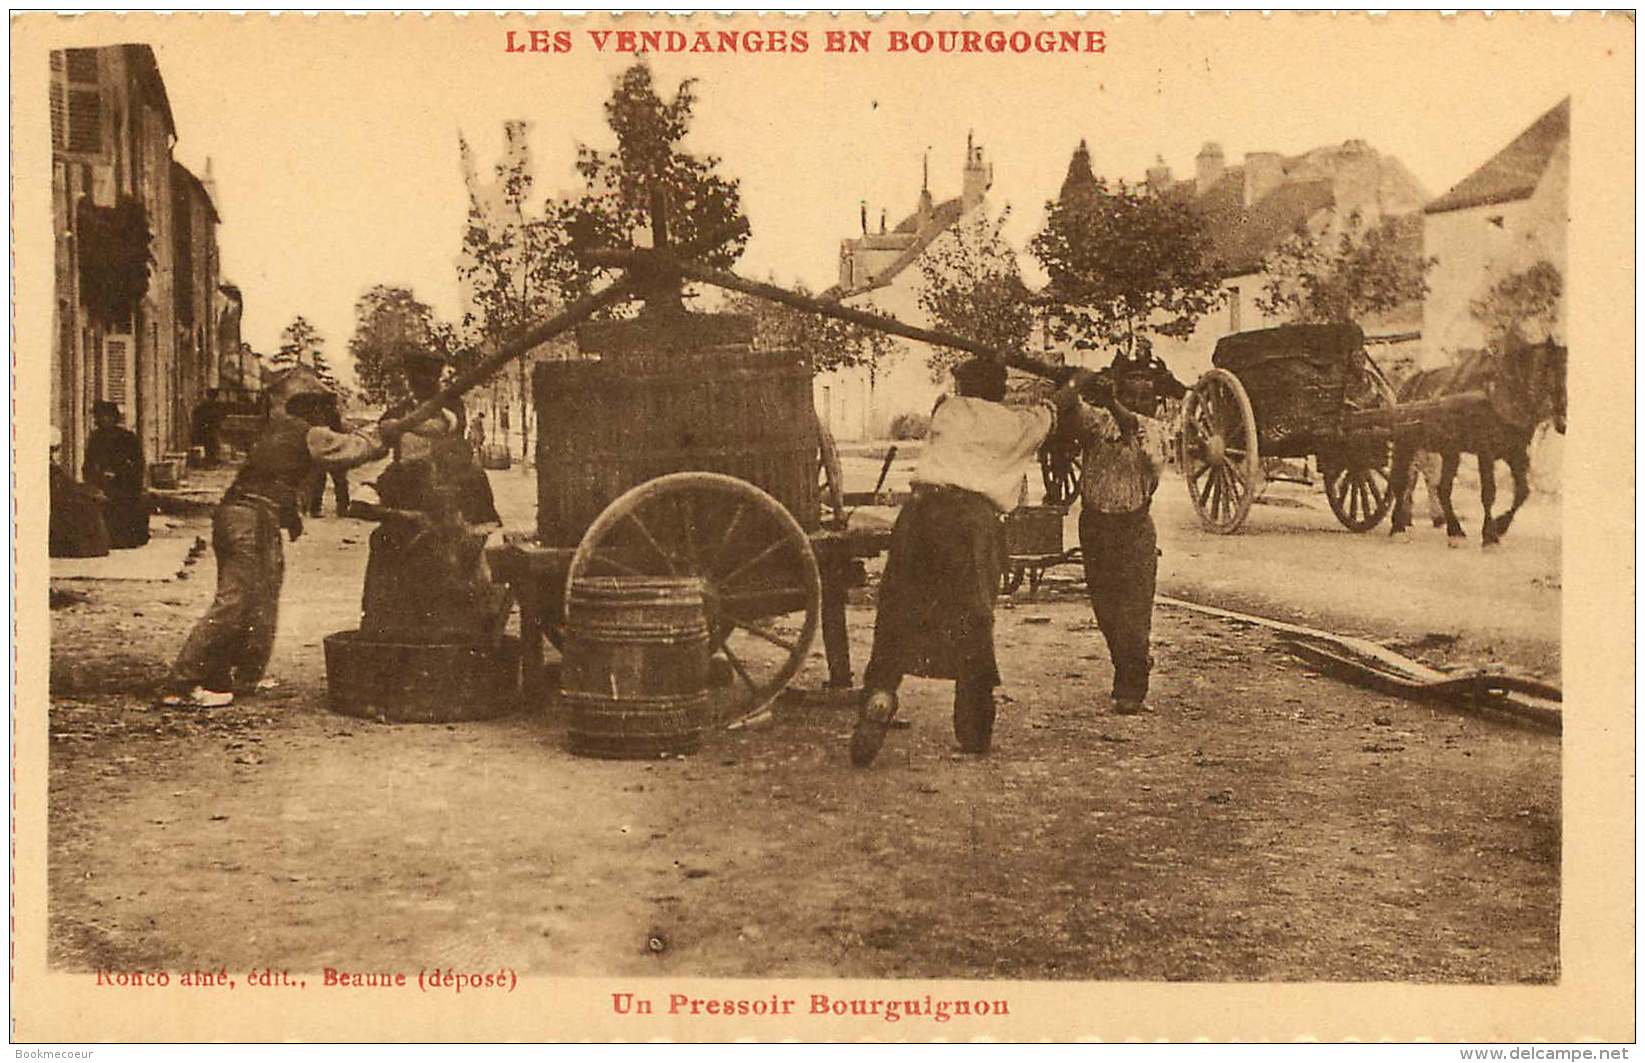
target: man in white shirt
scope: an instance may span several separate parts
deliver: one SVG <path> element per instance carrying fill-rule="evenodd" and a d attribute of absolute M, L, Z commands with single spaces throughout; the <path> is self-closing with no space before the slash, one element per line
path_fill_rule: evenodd
<path fill-rule="evenodd" d="M 954 728 L 960 751 L 981 756 L 990 752 L 994 716 L 993 688 L 1000 683 L 993 642 L 993 602 L 999 586 L 1003 552 L 999 516 L 1016 508 L 1022 479 L 1037 451 L 1055 424 L 1057 407 L 1073 408 L 1076 381 L 1057 392 L 1056 402 L 1025 407 L 1005 406 L 1006 369 L 991 359 L 975 358 L 954 368 L 956 394 L 942 398 L 934 410 L 925 450 L 913 479 L 914 495 L 898 514 L 880 587 L 873 650 L 864 678 L 865 698 L 849 748 L 853 765 L 868 766 L 877 756 L 897 707 L 896 691 L 904 674 L 955 680 Z"/>

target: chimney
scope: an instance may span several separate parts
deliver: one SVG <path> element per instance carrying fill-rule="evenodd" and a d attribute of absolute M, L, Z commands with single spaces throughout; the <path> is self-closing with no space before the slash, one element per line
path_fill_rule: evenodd
<path fill-rule="evenodd" d="M 1155 165 L 1146 170 L 1146 184 L 1156 194 L 1162 194 L 1168 190 L 1172 183 L 1172 173 L 1170 167 L 1164 162 L 1163 157 L 1157 155 Z"/>
<path fill-rule="evenodd" d="M 1245 208 L 1250 208 L 1279 187 L 1284 181 L 1283 161 L 1278 152 L 1247 152 L 1244 159 L 1243 176 L 1244 182 L 1243 201 Z"/>
<path fill-rule="evenodd" d="M 204 169 L 200 179 L 203 188 L 208 198 L 212 204 L 212 208 L 220 220 L 223 215 L 222 206 L 219 200 L 218 192 L 214 181 L 212 158 L 208 155 L 205 160 Z"/>
<path fill-rule="evenodd" d="M 981 202 L 992 183 L 992 168 L 984 164 L 982 147 L 974 144 L 973 137 L 968 133 L 967 153 L 962 186 L 962 213 L 970 211 Z"/>
<path fill-rule="evenodd" d="M 1204 195 L 1208 189 L 1222 177 L 1224 170 L 1224 155 L 1220 144 L 1213 142 L 1206 142 L 1196 157 L 1196 195 Z"/>
<path fill-rule="evenodd" d="M 1364 140 L 1354 139 L 1345 142 L 1336 153 L 1332 172 L 1334 205 L 1339 222 L 1345 224 L 1350 216 L 1357 212 L 1363 224 L 1369 226 L 1379 221 L 1382 213 L 1380 190 L 1381 169 L 1378 155 Z"/>

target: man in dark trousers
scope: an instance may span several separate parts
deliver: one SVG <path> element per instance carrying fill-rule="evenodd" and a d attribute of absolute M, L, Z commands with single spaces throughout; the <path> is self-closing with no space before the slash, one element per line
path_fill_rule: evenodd
<path fill-rule="evenodd" d="M 913 479 L 913 496 L 898 515 L 880 588 L 872 653 L 864 678 L 864 700 L 850 745 L 850 759 L 855 766 L 867 766 L 876 758 L 897 709 L 896 690 L 905 674 L 955 680 L 954 731 L 961 752 L 977 755 L 990 753 L 995 713 L 993 690 L 1000 682 L 993 641 L 993 607 L 1002 568 L 1001 516 L 1017 506 L 1022 478 L 1057 419 L 1054 405 L 1006 406 L 1006 368 L 991 359 L 975 358 L 954 368 L 956 394 L 942 398 L 933 412 L 928 440 Z M 1057 404 L 1073 407 L 1073 391 L 1068 387 L 1057 393 Z"/>
<path fill-rule="evenodd" d="M 221 449 L 221 427 L 227 411 L 219 398 L 218 388 L 208 386 L 202 400 L 193 410 L 193 444 L 203 447 L 205 467 L 212 468 L 219 464 Z"/>
<path fill-rule="evenodd" d="M 272 652 L 284 571 L 282 529 L 294 541 L 301 536 L 300 496 L 315 469 L 350 468 L 382 457 L 407 428 L 402 422 L 387 419 L 375 427 L 344 434 L 325 427 L 327 388 L 304 366 L 284 372 L 270 390 L 270 419 L 213 516 L 213 546 L 218 568 L 216 597 L 189 635 L 174 664 L 164 704 L 217 707 L 232 703 L 236 693 L 257 690 Z"/>
<path fill-rule="evenodd" d="M 94 430 L 88 435 L 83 466 L 83 482 L 100 491 L 106 499 L 105 512 L 111 547 L 118 549 L 142 547 L 149 541 L 149 517 L 144 488 L 144 458 L 141 445 L 136 435 L 122 425 L 120 407 L 113 402 L 99 401 L 93 407 Z"/>
<path fill-rule="evenodd" d="M 1111 375 L 1083 378 L 1079 385 L 1086 396 L 1060 424 L 1058 432 L 1067 432 L 1083 449 L 1079 530 L 1088 591 L 1098 625 L 1108 646 L 1114 671 L 1113 712 L 1125 716 L 1145 712 L 1151 666 L 1150 630 L 1157 571 L 1156 532 L 1149 510 L 1159 480 L 1161 463 L 1148 435 L 1158 424 L 1131 412 L 1117 396 Z"/>

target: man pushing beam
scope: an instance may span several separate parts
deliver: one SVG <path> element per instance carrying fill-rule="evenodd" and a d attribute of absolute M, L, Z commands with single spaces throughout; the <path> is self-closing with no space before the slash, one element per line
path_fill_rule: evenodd
<path fill-rule="evenodd" d="M 1024 473 L 1058 419 L 1071 416 L 1078 407 L 1078 389 L 1093 377 L 1088 371 L 1076 371 L 1049 402 L 1022 408 L 1004 404 L 1007 370 L 998 360 L 977 356 L 953 369 L 957 394 L 940 399 L 932 417 L 929 440 L 913 480 L 914 494 L 897 519 L 880 588 L 872 655 L 864 675 L 864 699 L 849 747 L 851 763 L 865 768 L 877 757 L 898 706 L 896 692 L 905 674 L 955 680 L 953 730 L 961 752 L 978 756 L 990 753 L 995 713 L 993 690 L 1000 682 L 993 639 L 993 605 L 1000 583 L 1003 554 L 999 516 L 1016 508 Z"/>
<path fill-rule="evenodd" d="M 215 598 L 186 640 L 171 671 L 162 704 L 170 706 L 220 707 L 261 686 L 274 643 L 284 568 L 282 529 L 294 542 L 304 531 L 299 506 L 315 470 L 347 469 L 381 458 L 402 435 L 429 420 L 409 421 L 386 420 L 373 427 L 343 433 L 325 426 L 330 392 L 310 369 L 300 366 L 287 371 L 272 385 L 271 419 L 213 514 L 213 546 L 219 570 Z"/>

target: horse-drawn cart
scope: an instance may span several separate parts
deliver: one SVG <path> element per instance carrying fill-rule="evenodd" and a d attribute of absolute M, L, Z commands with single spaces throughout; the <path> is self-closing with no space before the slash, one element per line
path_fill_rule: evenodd
<path fill-rule="evenodd" d="M 1391 442 L 1401 428 L 1438 413 L 1437 409 L 1398 408 L 1394 390 L 1380 369 L 1366 354 L 1361 329 L 1351 325 L 1292 325 L 1223 336 L 1213 354 L 1213 365 L 1185 396 L 1179 440 L 1181 466 L 1193 505 L 1207 530 L 1227 535 L 1241 528 L 1263 483 L 1263 459 L 1315 457 L 1332 512 L 1350 531 L 1368 531 L 1382 520 L 1391 507 Z"/>

